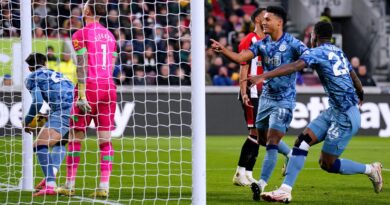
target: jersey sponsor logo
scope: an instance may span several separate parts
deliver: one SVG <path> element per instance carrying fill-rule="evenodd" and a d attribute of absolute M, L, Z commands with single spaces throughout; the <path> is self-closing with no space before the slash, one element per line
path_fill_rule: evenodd
<path fill-rule="evenodd" d="M 282 65 L 281 64 L 281 59 L 280 55 L 276 55 L 272 58 L 266 57 L 265 59 L 265 63 L 269 65 L 278 66 Z"/>

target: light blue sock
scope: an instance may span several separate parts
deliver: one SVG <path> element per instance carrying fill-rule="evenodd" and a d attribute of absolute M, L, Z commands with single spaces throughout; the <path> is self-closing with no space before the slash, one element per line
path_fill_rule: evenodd
<path fill-rule="evenodd" d="M 278 145 L 278 152 L 284 155 L 285 156 L 286 156 L 290 153 L 291 149 L 290 148 L 285 142 L 281 140 Z"/>
<path fill-rule="evenodd" d="M 284 180 L 283 184 L 286 184 L 292 187 L 293 187 L 298 175 L 302 169 L 304 165 L 308 151 L 307 151 L 294 147 L 293 150 L 292 155 L 289 160 L 287 167 L 286 175 Z"/>
<path fill-rule="evenodd" d="M 43 172 L 46 178 L 46 182 L 54 182 L 55 180 L 52 163 L 50 155 L 48 151 L 48 146 L 46 145 L 39 145 L 36 147 L 36 151 L 37 157 Z"/>
<path fill-rule="evenodd" d="M 57 145 L 53 147 L 51 151 L 51 159 L 53 163 L 53 166 L 59 170 L 62 163 L 66 155 L 66 146 L 59 146 Z"/>
<path fill-rule="evenodd" d="M 345 175 L 360 174 L 364 174 L 366 169 L 366 165 L 346 159 L 340 159 L 340 168 L 339 173 Z"/>
<path fill-rule="evenodd" d="M 262 167 L 261 179 L 265 181 L 267 183 L 275 167 L 277 160 L 278 150 L 278 146 L 276 145 L 267 145 L 267 151 L 264 158 L 263 162 Z"/>

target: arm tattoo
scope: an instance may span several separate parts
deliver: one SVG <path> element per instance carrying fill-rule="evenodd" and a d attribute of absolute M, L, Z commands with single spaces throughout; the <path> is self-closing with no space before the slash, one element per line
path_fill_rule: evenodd
<path fill-rule="evenodd" d="M 82 55 L 77 55 L 77 70 L 76 68 L 78 82 L 81 83 L 85 83 L 85 81 L 87 74 L 87 63 L 88 65 L 87 53 L 86 53 Z"/>

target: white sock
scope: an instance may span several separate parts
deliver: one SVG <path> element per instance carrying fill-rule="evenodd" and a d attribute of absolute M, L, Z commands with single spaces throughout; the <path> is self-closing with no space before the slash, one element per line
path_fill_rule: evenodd
<path fill-rule="evenodd" d="M 109 186 L 109 183 L 107 182 L 102 183 L 104 182 L 100 182 L 99 188 L 108 190 Z"/>
<path fill-rule="evenodd" d="M 292 189 L 292 187 L 286 184 L 282 184 L 280 188 L 281 189 L 284 191 L 291 193 Z"/>
<path fill-rule="evenodd" d="M 46 185 L 49 187 L 57 187 L 56 182 L 54 181 L 50 182 L 46 182 Z"/>
<path fill-rule="evenodd" d="M 262 190 L 261 189 L 262 193 L 267 185 L 267 182 L 266 182 L 262 179 L 260 179 L 258 183 L 260 186 Z"/>
<path fill-rule="evenodd" d="M 246 169 L 245 167 L 239 167 L 238 166 L 237 171 L 240 175 L 244 175 L 245 177 L 245 173 Z"/>
<path fill-rule="evenodd" d="M 57 175 L 58 171 L 59 170 L 55 167 L 53 167 L 53 171 L 55 176 Z"/>
<path fill-rule="evenodd" d="M 252 176 L 253 172 L 254 171 L 245 171 L 245 176 L 246 174 L 247 178 L 253 178 L 253 174 Z"/>
<path fill-rule="evenodd" d="M 75 184 L 75 181 L 70 181 L 66 180 L 66 187 L 70 189 L 74 188 Z"/>
<path fill-rule="evenodd" d="M 366 164 L 365 167 L 366 167 L 365 172 L 365 174 L 368 174 L 366 175 L 371 174 L 372 170 L 372 168 L 370 164 Z"/>

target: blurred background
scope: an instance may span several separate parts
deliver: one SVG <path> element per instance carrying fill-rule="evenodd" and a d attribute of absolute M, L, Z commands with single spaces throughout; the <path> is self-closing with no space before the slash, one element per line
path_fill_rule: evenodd
<path fill-rule="evenodd" d="M 332 22 L 335 30 L 334 43 L 343 48 L 364 85 L 380 88 L 382 92 L 390 92 L 390 2 L 385 0 L 293 0 L 206 0 L 205 4 L 206 12 L 205 22 L 206 26 L 206 85 L 227 86 L 238 86 L 239 65 L 228 61 L 227 59 L 213 52 L 208 48 L 210 44 L 209 39 L 213 38 L 236 52 L 242 38 L 254 28 L 250 21 L 250 15 L 256 8 L 276 5 L 284 7 L 288 12 L 288 21 L 284 29 L 308 45 L 313 24 L 320 20 Z M 101 19 L 101 23 L 109 28 L 116 38 L 119 56 L 116 61 L 114 76 L 117 84 L 126 85 L 190 85 L 191 59 L 190 5 L 188 0 L 109 0 L 108 15 Z M 63 72 L 75 82 L 75 73 L 74 56 L 69 38 L 76 30 L 83 27 L 82 14 L 82 0 L 32 0 L 32 32 L 35 50 L 47 54 L 50 68 Z M 16 51 L 13 47 L 20 35 L 20 0 L 1 0 L 0 31 L 0 73 L 2 85 L 20 84 L 20 82 L 12 82 L 12 79 L 20 79 L 14 71 L 21 63 L 12 62 L 12 56 L 17 56 Z M 319 86 L 320 82 L 311 69 L 305 69 L 299 76 L 296 83 L 300 86 Z M 192 35 L 197 35 L 195 30 Z"/>

